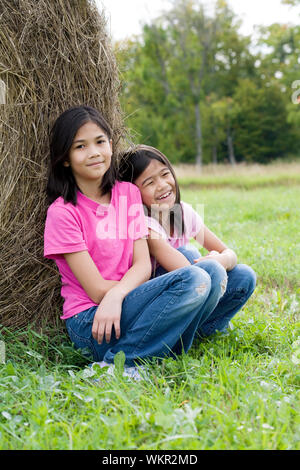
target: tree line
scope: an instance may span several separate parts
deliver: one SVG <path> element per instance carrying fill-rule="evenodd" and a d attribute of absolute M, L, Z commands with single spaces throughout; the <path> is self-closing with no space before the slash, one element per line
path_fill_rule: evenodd
<path fill-rule="evenodd" d="M 268 27 L 260 27 L 255 45 L 252 38 L 241 34 L 239 30 L 241 22 L 225 0 L 217 0 L 213 10 L 209 12 L 202 0 L 173 0 L 171 9 L 158 18 L 143 26 L 142 34 L 116 44 L 116 54 L 120 69 L 122 86 L 120 98 L 126 121 L 126 126 L 132 130 L 135 142 L 151 145 L 163 151 L 173 163 L 186 162 L 195 164 L 226 162 L 233 164 L 240 161 L 267 163 L 276 158 L 287 158 L 298 153 L 300 141 L 300 47 L 300 27 L 276 23 Z M 282 0 L 284 4 L 300 4 L 300 0 Z"/>

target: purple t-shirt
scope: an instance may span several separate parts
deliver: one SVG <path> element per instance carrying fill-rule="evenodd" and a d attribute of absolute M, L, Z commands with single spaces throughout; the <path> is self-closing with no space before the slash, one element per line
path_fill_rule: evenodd
<path fill-rule="evenodd" d="M 66 319 L 97 304 L 92 301 L 72 272 L 63 255 L 63 254 L 87 250 L 92 258 L 103 278 L 109 280 L 121 280 L 132 265 L 134 240 L 148 236 L 148 232 L 140 192 L 135 185 L 125 182 L 116 182 L 112 189 L 110 205 L 102 205 L 84 195 L 78 191 L 76 207 L 71 203 L 65 203 L 62 197 L 57 198 L 48 208 L 44 234 L 44 256 L 55 261 L 60 272 L 62 284 L 61 293 L 64 300 L 62 319 Z"/>

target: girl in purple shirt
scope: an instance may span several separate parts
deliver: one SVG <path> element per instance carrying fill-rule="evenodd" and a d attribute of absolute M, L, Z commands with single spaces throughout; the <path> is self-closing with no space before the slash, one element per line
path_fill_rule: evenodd
<path fill-rule="evenodd" d="M 47 188 L 49 204 L 44 233 L 44 256 L 54 260 L 60 272 L 62 284 L 61 294 L 64 299 L 62 318 L 65 322 L 71 341 L 90 359 L 104 365 L 113 363 L 115 354 L 122 350 L 125 355 L 125 366 L 131 368 L 147 359 L 173 357 L 190 348 L 195 335 L 206 323 L 222 295 L 221 283 L 211 294 L 211 278 L 205 270 L 190 264 L 151 280 L 151 266 L 147 240 L 148 232 L 139 189 L 129 182 L 120 182 L 117 177 L 112 144 L 112 131 L 102 115 L 96 110 L 87 106 L 79 106 L 68 109 L 58 117 L 52 129 L 50 139 L 50 167 Z"/>

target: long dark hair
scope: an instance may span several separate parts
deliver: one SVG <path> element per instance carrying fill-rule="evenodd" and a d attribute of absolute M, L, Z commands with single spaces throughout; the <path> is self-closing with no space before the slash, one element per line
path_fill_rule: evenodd
<path fill-rule="evenodd" d="M 182 209 L 180 203 L 181 199 L 180 195 L 180 191 L 176 175 L 168 158 L 161 152 L 157 149 L 153 147 L 145 145 L 138 145 L 129 149 L 120 156 L 119 171 L 119 178 L 124 181 L 135 183 L 136 179 L 140 176 L 150 163 L 154 159 L 158 161 L 167 167 L 171 173 L 174 179 L 176 192 L 174 209 L 170 209 L 170 224 L 172 229 L 176 228 L 178 234 L 184 234 L 184 222 Z M 147 208 L 148 215 L 150 213 L 149 208 Z"/>
<path fill-rule="evenodd" d="M 77 191 L 80 190 L 75 180 L 70 166 L 67 167 L 62 164 L 69 159 L 69 152 L 76 134 L 80 127 L 88 122 L 93 122 L 99 126 L 105 133 L 110 141 L 112 137 L 112 132 L 109 125 L 101 114 L 95 109 L 89 106 L 76 106 L 70 108 L 65 111 L 58 117 L 53 126 L 50 135 L 50 164 L 46 192 L 49 205 L 58 197 L 63 197 L 65 203 L 72 202 L 75 206 L 77 202 Z M 102 195 L 110 192 L 117 178 L 113 154 L 110 167 L 104 175 L 99 189 Z"/>

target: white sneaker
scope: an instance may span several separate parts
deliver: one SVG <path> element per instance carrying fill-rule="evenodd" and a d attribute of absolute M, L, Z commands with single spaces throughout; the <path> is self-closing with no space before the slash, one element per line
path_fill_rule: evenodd
<path fill-rule="evenodd" d="M 142 380 L 144 378 L 140 373 L 141 370 L 144 374 L 146 369 L 142 366 L 138 367 L 133 366 L 133 367 L 124 366 L 124 371 L 122 375 L 125 377 L 128 377 L 138 381 Z M 95 362 L 89 365 L 89 367 L 93 368 L 93 367 L 96 363 L 101 368 L 108 367 L 107 372 L 108 374 L 113 376 L 114 374 L 115 366 L 116 365 L 107 363 L 104 361 L 100 361 L 102 362 Z"/>
<path fill-rule="evenodd" d="M 90 364 L 89 363 L 89 367 L 93 369 L 95 364 L 96 365 L 97 365 L 101 368 L 107 367 L 107 372 L 108 374 L 113 376 L 114 374 L 114 364 L 110 364 L 105 362 L 106 361 L 102 361 L 100 362 L 94 362 Z M 100 379 L 95 379 L 96 382 L 100 381 L 98 380 Z"/>
<path fill-rule="evenodd" d="M 146 372 L 144 367 L 143 366 L 137 367 L 126 367 L 125 365 L 124 369 L 123 376 L 126 376 L 132 378 L 137 381 L 143 380 L 145 378 Z M 142 376 L 141 374 L 142 372 Z"/>

